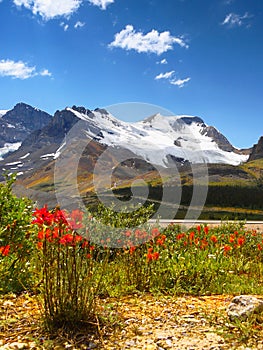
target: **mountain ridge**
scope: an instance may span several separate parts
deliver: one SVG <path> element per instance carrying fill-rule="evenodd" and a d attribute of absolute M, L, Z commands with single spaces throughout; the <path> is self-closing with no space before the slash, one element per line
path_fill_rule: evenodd
<path fill-rule="evenodd" d="M 56 205 L 54 172 L 60 158 L 67 158 L 67 167 L 63 169 L 61 181 L 65 186 L 65 195 L 70 196 L 72 184 L 70 175 L 77 170 L 78 186 L 80 193 L 84 196 L 88 193 L 94 193 L 94 171 L 97 161 L 102 159 L 98 167 L 99 174 L 98 179 L 99 185 L 108 189 L 116 184 L 119 188 L 129 186 L 133 181 L 143 179 L 148 183 L 156 184 L 163 180 L 158 178 L 159 169 L 166 175 L 169 183 L 176 185 L 169 169 L 178 169 L 181 184 L 191 184 L 190 163 L 198 163 L 199 161 L 208 167 L 210 180 L 214 183 L 220 183 L 222 177 L 227 183 L 233 181 L 254 183 L 254 175 L 243 171 L 237 164 L 244 163 L 256 148 L 243 150 L 235 148 L 215 127 L 206 125 L 201 117 L 184 115 L 174 116 L 163 116 L 157 113 L 138 122 L 132 123 L 123 122 L 112 115 L 107 110 L 98 108 L 91 110 L 84 107 L 71 106 L 55 112 L 53 117 L 49 115 L 41 128 L 37 122 L 19 143 L 18 149 L 6 154 L 0 162 L 1 172 L 11 173 L 16 171 L 18 178 L 16 187 L 20 195 L 28 195 L 34 200 L 42 204 L 49 203 Z M 37 114 L 36 120 L 42 116 L 42 111 L 22 103 L 22 107 Z M 111 182 L 104 181 L 108 173 L 108 169 L 113 169 Z M 2 111 L 1 121 L 6 115 L 10 115 L 10 111 Z M 228 161 L 234 159 L 234 163 L 229 165 Z M 105 155 L 103 160 L 100 155 Z M 75 134 L 71 132 L 76 129 Z M 224 162 L 220 163 L 223 158 Z"/>
<path fill-rule="evenodd" d="M 2 122 L 8 123 L 9 136 L 6 132 L 7 126 L 3 124 L 0 133 L 3 148 L 7 143 L 16 146 L 10 151 L 16 151 L 15 154 L 21 154 L 23 149 L 29 148 L 24 154 L 30 153 L 30 147 L 34 150 L 45 149 L 51 154 L 55 154 L 65 136 L 76 123 L 81 120 L 85 122 L 86 135 L 96 141 L 107 146 L 126 148 L 133 153 L 151 163 L 166 167 L 182 161 L 213 163 L 223 163 L 236 165 L 247 160 L 250 150 L 241 150 L 236 148 L 228 141 L 226 137 L 213 126 L 209 126 L 198 116 L 179 115 L 166 117 L 158 113 L 138 122 L 130 123 L 119 120 L 104 109 L 97 108 L 93 111 L 82 107 L 72 106 L 56 112 L 52 117 L 47 113 L 23 103 L 19 103 L 11 111 L 5 111 L 1 118 Z M 7 156 L 13 161 L 12 153 Z M 20 116 L 24 113 L 23 119 Z M 46 154 L 42 153 L 42 157 Z"/>

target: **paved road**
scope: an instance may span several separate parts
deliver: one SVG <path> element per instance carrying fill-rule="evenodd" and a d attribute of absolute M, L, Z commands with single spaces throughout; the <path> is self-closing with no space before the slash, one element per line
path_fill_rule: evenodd
<path fill-rule="evenodd" d="M 222 223 L 231 222 L 238 222 L 240 221 L 236 221 L 228 220 L 230 221 L 210 220 L 169 220 L 161 219 L 163 220 L 159 220 L 159 224 L 164 227 L 170 224 L 171 223 L 184 226 L 189 227 L 195 226 L 201 224 L 205 224 L 209 226 L 218 226 L 222 224 Z M 245 223 L 245 227 L 249 229 L 254 229 L 259 230 L 263 232 L 263 221 L 246 221 Z M 149 220 L 149 223 L 154 223 L 157 221 L 153 220 Z"/>

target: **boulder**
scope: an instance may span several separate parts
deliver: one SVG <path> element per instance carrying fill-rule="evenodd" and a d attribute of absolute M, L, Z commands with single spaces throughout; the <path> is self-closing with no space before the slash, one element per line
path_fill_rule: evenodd
<path fill-rule="evenodd" d="M 234 297 L 229 305 L 227 310 L 227 314 L 231 321 L 238 320 L 243 321 L 253 314 L 258 314 L 262 312 L 263 312 L 263 299 L 258 298 L 254 296 L 246 295 L 241 295 Z"/>

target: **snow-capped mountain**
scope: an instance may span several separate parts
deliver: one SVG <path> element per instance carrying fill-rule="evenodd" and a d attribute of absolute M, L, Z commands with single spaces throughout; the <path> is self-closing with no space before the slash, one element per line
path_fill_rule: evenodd
<path fill-rule="evenodd" d="M 33 169 L 38 169 L 57 159 L 67 148 L 68 136 L 73 127 L 80 122 L 82 132 L 77 136 L 88 143 L 90 139 L 104 147 L 109 147 L 113 149 L 120 149 L 128 151 L 131 157 L 137 157 L 151 164 L 168 168 L 176 164 L 193 163 L 217 163 L 237 165 L 248 160 L 248 152 L 243 152 L 233 147 L 223 135 L 213 127 L 206 125 L 201 118 L 194 116 L 181 115 L 177 116 L 164 116 L 157 114 L 147 118 L 140 122 L 130 123 L 119 120 L 104 109 L 96 109 L 92 111 L 84 108 L 75 106 L 56 112 L 53 118 L 43 112 L 23 104 L 19 104 L 12 111 L 4 112 L 1 119 L 2 125 L 0 132 L 2 143 L 2 150 L 13 152 L 0 162 L 1 170 L 16 171 L 23 175 Z M 22 109 L 26 113 L 31 112 L 26 117 L 16 112 L 17 108 Z M 8 149 L 8 140 L 12 147 Z M 31 123 L 33 117 L 35 122 Z"/>
<path fill-rule="evenodd" d="M 23 103 L 19 103 L 11 110 L 0 110 L 0 160 L 9 153 L 15 151 L 20 148 L 22 141 L 30 134 L 35 130 L 43 128 L 51 119 L 51 116 L 47 113 Z"/>
<path fill-rule="evenodd" d="M 149 163 L 168 167 L 175 162 L 206 163 L 222 163 L 236 165 L 247 160 L 249 157 L 233 147 L 225 137 L 213 127 L 206 125 L 200 117 L 184 115 L 174 116 L 163 116 L 159 114 L 154 115 L 142 121 L 134 123 L 128 123 L 119 120 L 105 110 L 99 109 L 91 112 L 86 110 L 75 108 L 66 108 L 80 120 L 85 121 L 85 126 L 86 135 L 91 138 L 102 144 L 113 147 L 120 147 L 129 150 Z"/>

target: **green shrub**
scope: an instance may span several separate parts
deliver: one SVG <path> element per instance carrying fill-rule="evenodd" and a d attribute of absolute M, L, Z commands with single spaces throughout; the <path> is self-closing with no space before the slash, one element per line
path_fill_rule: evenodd
<path fill-rule="evenodd" d="M 10 291 L 15 292 L 19 292 L 30 287 L 32 283 L 31 259 L 33 247 L 33 241 L 31 221 L 32 219 L 32 202 L 26 198 L 19 198 L 14 195 L 12 191 L 12 186 L 16 179 L 15 175 L 5 177 L 6 179 L 5 183 L 0 183 L 0 273 L 1 277 L 0 282 L 0 292 L 4 293 Z"/>

